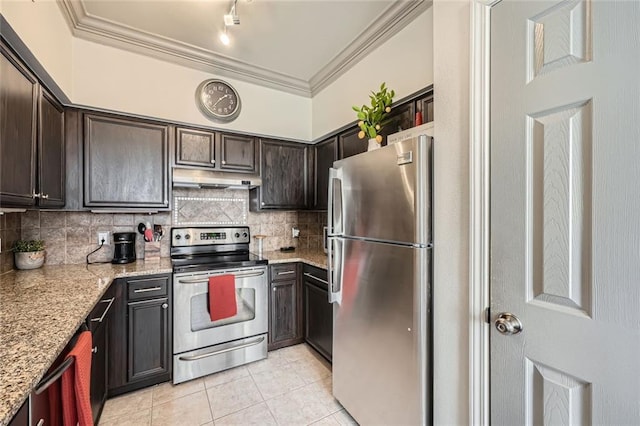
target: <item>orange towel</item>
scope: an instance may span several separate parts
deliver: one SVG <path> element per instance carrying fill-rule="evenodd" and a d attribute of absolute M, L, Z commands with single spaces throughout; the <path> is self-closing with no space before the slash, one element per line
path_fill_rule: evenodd
<path fill-rule="evenodd" d="M 237 312 L 235 284 L 235 279 L 234 275 L 228 274 L 211 277 L 209 277 L 208 290 L 209 311 L 211 321 L 214 321 L 235 316 Z"/>
<path fill-rule="evenodd" d="M 62 394 L 63 422 L 64 426 L 93 426 L 93 420 L 90 399 L 90 383 L 92 348 L 92 337 L 91 332 L 85 331 L 80 334 L 74 347 L 66 357 L 75 357 L 73 365 L 65 371 L 62 377 Z"/>

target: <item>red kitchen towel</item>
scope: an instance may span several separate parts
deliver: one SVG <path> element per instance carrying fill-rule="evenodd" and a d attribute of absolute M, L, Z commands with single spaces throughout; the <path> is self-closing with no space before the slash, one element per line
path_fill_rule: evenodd
<path fill-rule="evenodd" d="M 235 284 L 235 279 L 234 275 L 228 274 L 210 277 L 209 276 L 208 289 L 209 311 L 211 321 L 214 321 L 235 316 L 237 312 Z"/>
<path fill-rule="evenodd" d="M 74 347 L 66 357 L 75 357 L 73 365 L 64 372 L 62 378 L 62 394 L 63 422 L 64 426 L 93 426 L 93 422 L 90 399 L 90 382 L 92 350 L 92 337 L 91 332 L 85 331 L 80 334 Z"/>

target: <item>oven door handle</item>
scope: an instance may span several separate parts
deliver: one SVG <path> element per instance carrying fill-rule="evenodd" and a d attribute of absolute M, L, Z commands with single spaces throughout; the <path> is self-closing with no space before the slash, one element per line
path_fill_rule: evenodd
<path fill-rule="evenodd" d="M 191 284 L 208 283 L 208 278 L 210 277 L 203 279 L 198 278 L 194 279 L 178 279 L 178 283 L 185 284 Z M 244 278 L 255 277 L 259 276 L 264 275 L 264 271 L 259 271 L 261 272 L 246 273 L 238 274 L 231 274 L 235 276 L 233 277 L 240 278 Z"/>
<path fill-rule="evenodd" d="M 194 361 L 224 353 L 253 346 L 262 343 L 264 340 L 264 336 L 253 341 L 242 344 L 232 347 L 215 351 L 202 354 L 198 355 L 188 356 L 180 356 L 178 360 L 189 361 Z"/>

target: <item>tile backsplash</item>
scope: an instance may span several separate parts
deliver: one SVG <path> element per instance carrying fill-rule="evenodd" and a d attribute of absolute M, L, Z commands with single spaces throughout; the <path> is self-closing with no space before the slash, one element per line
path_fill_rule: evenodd
<path fill-rule="evenodd" d="M 14 261 L 13 252 L 10 251 L 14 244 L 21 237 L 21 226 L 20 213 L 8 213 L 0 215 L 0 236 L 1 240 L 0 255 L 0 274 L 12 270 L 14 267 Z"/>
<path fill-rule="evenodd" d="M 264 243 L 264 250 L 275 250 L 284 246 L 294 246 L 300 249 L 322 249 L 322 228 L 326 223 L 326 212 L 284 212 L 280 211 L 257 213 L 249 212 L 248 191 L 228 189 L 186 189 L 178 188 L 173 191 L 174 200 L 173 211 L 149 215 L 143 214 L 122 214 L 31 210 L 24 213 L 12 213 L 0 216 L 0 229 L 3 241 L 1 272 L 13 268 L 12 252 L 5 252 L 5 245 L 11 246 L 18 236 L 24 239 L 41 239 L 45 241 L 46 251 L 46 264 L 69 264 L 86 263 L 86 255 L 97 248 L 97 232 L 104 231 L 114 232 L 127 232 L 136 231 L 138 223 L 145 222 L 161 225 L 165 228 L 165 237 L 161 242 L 161 257 L 168 257 L 170 248 L 169 228 L 173 226 L 248 225 L 252 236 L 261 234 L 266 236 Z M 113 244 L 108 244 L 90 256 L 90 261 L 109 261 L 113 255 Z M 140 235 L 136 240 L 136 254 L 138 258 L 144 258 L 144 241 Z M 292 238 L 292 227 L 300 229 L 300 238 Z M 251 250 L 255 249 L 255 239 L 252 237 Z"/>

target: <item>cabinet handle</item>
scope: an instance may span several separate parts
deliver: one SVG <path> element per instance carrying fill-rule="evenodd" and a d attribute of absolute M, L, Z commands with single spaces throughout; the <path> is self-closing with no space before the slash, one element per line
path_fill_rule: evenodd
<path fill-rule="evenodd" d="M 40 419 L 37 424 L 36 426 L 44 426 L 45 422 L 44 419 Z"/>
<path fill-rule="evenodd" d="M 216 163 L 215 159 L 212 159 L 210 162 L 215 165 L 215 161 Z"/>
<path fill-rule="evenodd" d="M 277 276 L 284 275 L 295 274 L 296 271 L 287 271 L 283 272 L 278 272 Z"/>
<path fill-rule="evenodd" d="M 97 353 L 98 351 L 98 347 L 96 346 L 92 348 L 91 352 L 93 353 Z"/>
<path fill-rule="evenodd" d="M 35 193 L 35 191 L 32 195 L 33 198 L 40 198 L 42 194 L 40 193 Z"/>
<path fill-rule="evenodd" d="M 273 287 L 272 290 L 274 292 L 278 291 L 277 290 L 277 287 Z"/>
<path fill-rule="evenodd" d="M 99 322 L 101 323 L 106 315 L 110 309 L 116 297 L 112 297 L 114 298 L 101 300 L 101 303 L 108 303 L 107 307 L 103 313 L 100 318 L 93 318 L 92 317 L 91 322 Z"/>
<path fill-rule="evenodd" d="M 136 289 L 135 288 L 134 293 L 144 293 L 153 291 L 157 291 L 162 289 L 162 287 L 158 286 L 157 287 L 153 287 L 140 289 Z"/>
<path fill-rule="evenodd" d="M 165 302 L 162 306 L 163 309 L 167 309 L 168 308 L 168 304 L 166 303 Z"/>
<path fill-rule="evenodd" d="M 226 161 L 224 160 L 221 161 L 222 165 L 226 165 Z"/>
<path fill-rule="evenodd" d="M 321 278 L 315 276 L 309 273 L 304 273 L 304 276 L 306 276 L 321 282 L 327 284 L 329 282 Z"/>
<path fill-rule="evenodd" d="M 49 198 L 49 194 L 42 194 L 41 197 L 43 199 L 47 199 Z"/>
<path fill-rule="evenodd" d="M 265 203 L 266 202 L 261 202 L 261 206 L 262 204 L 264 207 Z"/>

